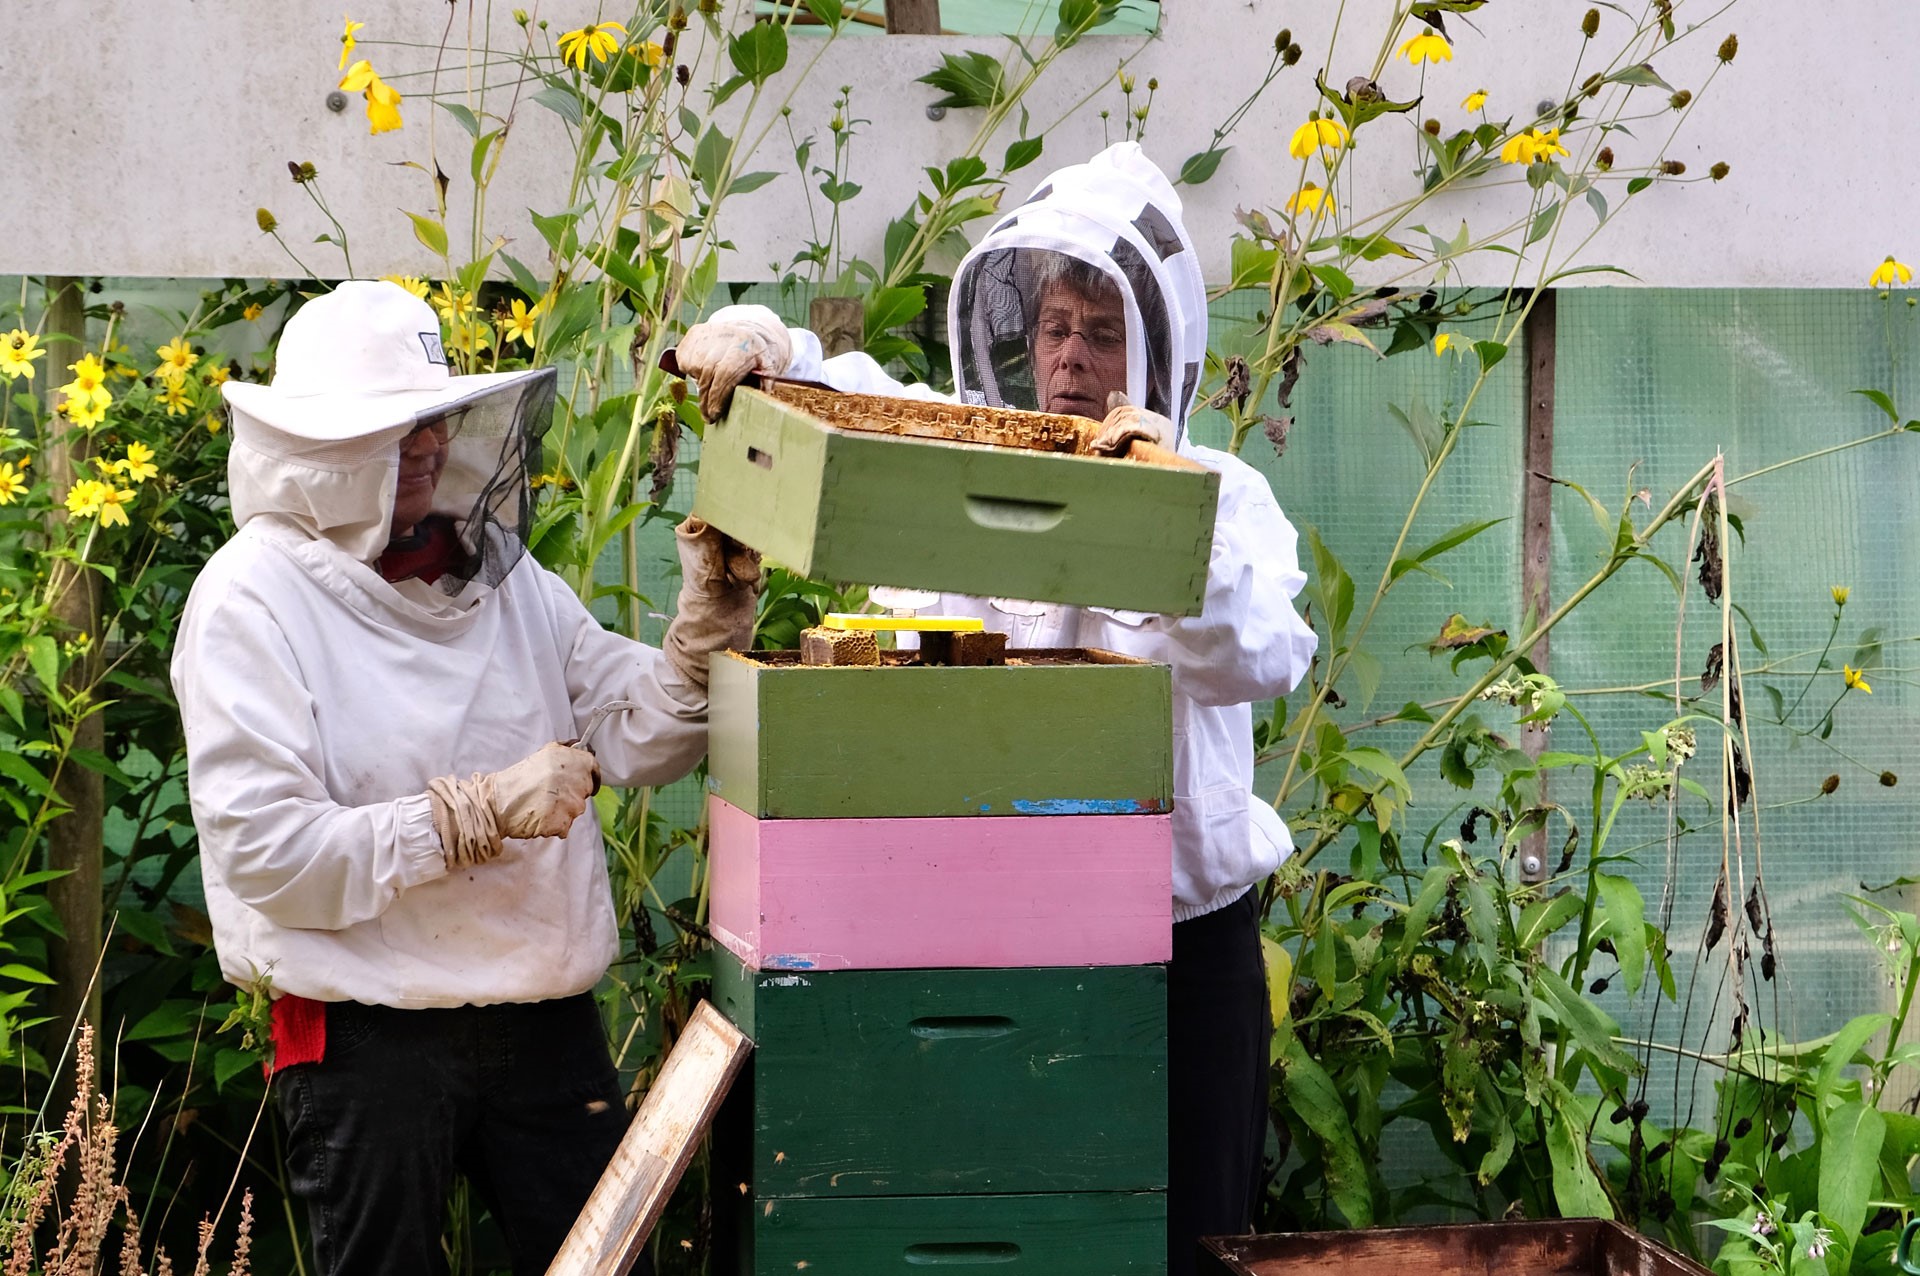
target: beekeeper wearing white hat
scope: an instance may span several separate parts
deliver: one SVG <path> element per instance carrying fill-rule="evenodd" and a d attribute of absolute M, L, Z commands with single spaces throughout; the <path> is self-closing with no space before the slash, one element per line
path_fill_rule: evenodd
<path fill-rule="evenodd" d="M 318 1269 L 331 1274 L 444 1272 L 440 1235 L 452 1176 L 463 1173 L 503 1228 L 516 1273 L 543 1272 L 624 1131 L 627 1115 L 591 990 L 617 953 L 617 930 L 599 826 L 588 798 L 595 784 L 662 785 L 687 773 L 706 751 L 707 653 L 751 644 L 758 559 L 699 524 L 679 529 L 684 585 L 661 650 L 606 632 L 565 584 L 526 553 L 529 469 L 552 409 L 553 368 L 453 377 L 431 307 L 392 283 L 350 282 L 305 304 L 285 325 L 271 384 L 227 384 L 233 426 L 228 478 L 236 533 L 198 576 L 185 610 L 171 672 L 187 734 L 190 790 L 218 959 L 234 984 L 268 983 L 274 996 L 274 1086 L 288 1129 L 290 1183 L 309 1208 Z M 615 699 L 639 706 L 607 718 L 588 751 L 568 746 L 598 706 Z"/>
<path fill-rule="evenodd" d="M 1269 1025 L 1255 886 L 1292 850 L 1289 833 L 1270 805 L 1253 794 L 1252 704 L 1288 694 L 1308 669 L 1317 639 L 1292 606 L 1306 579 L 1296 563 L 1296 535 L 1261 474 L 1234 456 L 1192 443 L 1185 429 L 1205 361 L 1207 297 L 1173 186 L 1135 143 L 1122 143 L 1047 177 L 1025 203 L 1004 215 L 961 263 L 952 288 L 948 324 L 957 397 L 966 402 L 1079 415 L 1102 421 L 1094 447 L 1117 455 L 1137 437 L 1171 447 L 1221 473 L 1221 487 L 1203 611 L 1184 618 L 1021 601 L 876 591 L 876 600 L 980 617 L 1017 647 L 1097 647 L 1164 662 L 1172 666 L 1175 791 L 1173 953 L 1169 974 L 1169 1264 L 1176 1275 L 1194 1270 L 1197 1237 L 1248 1230 L 1265 1140 Z M 940 397 L 924 385 L 902 386 L 863 353 L 824 359 L 814 334 L 785 327 L 764 307 L 731 305 L 689 332 L 676 351 L 680 367 L 699 384 L 703 410 L 715 415 L 744 375 L 763 373 L 821 382 L 843 391 Z"/>

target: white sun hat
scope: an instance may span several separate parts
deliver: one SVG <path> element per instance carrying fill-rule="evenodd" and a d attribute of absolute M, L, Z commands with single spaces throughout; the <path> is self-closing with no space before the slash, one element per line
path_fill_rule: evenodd
<path fill-rule="evenodd" d="M 431 306 L 402 287 L 388 281 L 348 281 L 302 305 L 286 324 L 278 345 L 273 380 L 267 384 L 228 381 L 222 388 L 229 407 L 295 445 L 336 443 L 388 431 L 463 404 L 546 371 L 541 369 L 454 376 L 442 345 L 440 321 Z"/>
<path fill-rule="evenodd" d="M 511 548 L 525 532 L 527 463 L 543 432 L 557 374 L 549 367 L 456 377 L 450 370 L 433 308 L 397 284 L 381 281 L 349 281 L 307 302 L 289 319 L 278 343 L 273 380 L 267 384 L 228 382 L 222 388 L 233 419 L 228 490 L 236 527 L 266 515 L 294 524 L 309 536 L 330 541 L 359 561 L 370 562 L 387 548 L 402 442 L 419 423 L 465 410 L 435 494 L 433 511 L 453 519 L 475 563 L 496 579 L 512 565 Z M 507 533 L 498 546 L 488 545 L 487 525 Z"/>

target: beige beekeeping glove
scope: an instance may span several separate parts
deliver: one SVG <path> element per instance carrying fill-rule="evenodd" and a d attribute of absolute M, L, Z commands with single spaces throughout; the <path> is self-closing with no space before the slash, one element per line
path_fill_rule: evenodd
<path fill-rule="evenodd" d="M 598 780 L 598 764 L 591 752 L 552 742 L 525 759 L 496 773 L 476 774 L 464 781 L 451 777 L 437 777 L 427 785 L 434 823 L 450 870 L 491 861 L 501 853 L 503 838 L 562 837 L 582 814 Z"/>
<path fill-rule="evenodd" d="M 757 597 L 762 581 L 760 555 L 700 519 L 689 516 L 676 530 L 676 541 L 684 576 L 677 611 L 666 633 L 662 648 L 668 661 L 686 680 L 704 691 L 708 684 L 708 654 L 715 651 L 751 649 Z"/>
<path fill-rule="evenodd" d="M 786 328 L 769 308 L 753 305 L 723 307 L 707 320 L 690 328 L 676 347 L 675 356 L 682 373 L 696 382 L 701 411 L 708 421 L 716 421 L 725 411 L 735 388 L 748 374 L 780 375 L 791 362 L 791 345 Z"/>
<path fill-rule="evenodd" d="M 1133 405 L 1124 392 L 1116 391 L 1109 396 L 1108 413 L 1095 432 L 1088 448 L 1095 454 L 1112 457 L 1125 457 L 1134 441 L 1143 441 L 1170 451 L 1174 447 L 1175 428 L 1171 420 L 1163 415 Z"/>

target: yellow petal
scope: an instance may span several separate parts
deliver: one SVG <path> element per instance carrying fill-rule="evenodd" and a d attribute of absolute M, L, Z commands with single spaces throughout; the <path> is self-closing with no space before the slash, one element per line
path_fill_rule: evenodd
<path fill-rule="evenodd" d="M 369 61 L 364 58 L 353 63 L 337 86 L 341 91 L 350 92 L 361 91 L 376 78 Z"/>

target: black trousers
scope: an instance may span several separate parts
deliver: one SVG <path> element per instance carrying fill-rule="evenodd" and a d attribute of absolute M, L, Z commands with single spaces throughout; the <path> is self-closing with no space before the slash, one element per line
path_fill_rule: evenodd
<path fill-rule="evenodd" d="M 1267 1103 L 1271 1022 L 1259 928 L 1257 891 L 1251 890 L 1233 904 L 1174 926 L 1169 971 L 1169 1276 L 1187 1276 L 1195 1271 L 1199 1237 L 1246 1233 L 1251 1226 L 1268 1121 Z"/>
<path fill-rule="evenodd" d="M 293 1190 L 308 1206 L 317 1270 L 330 1276 L 438 1276 L 448 1270 L 441 1239 L 452 1176 L 463 1173 L 503 1229 L 516 1276 L 543 1274 L 622 1137 L 629 1121 L 599 1016 L 590 994 L 545 1002 L 408 1011 L 349 1003 L 328 1004 L 325 1060 L 288 1067 L 273 1082 L 290 1137 L 287 1155 Z"/>

